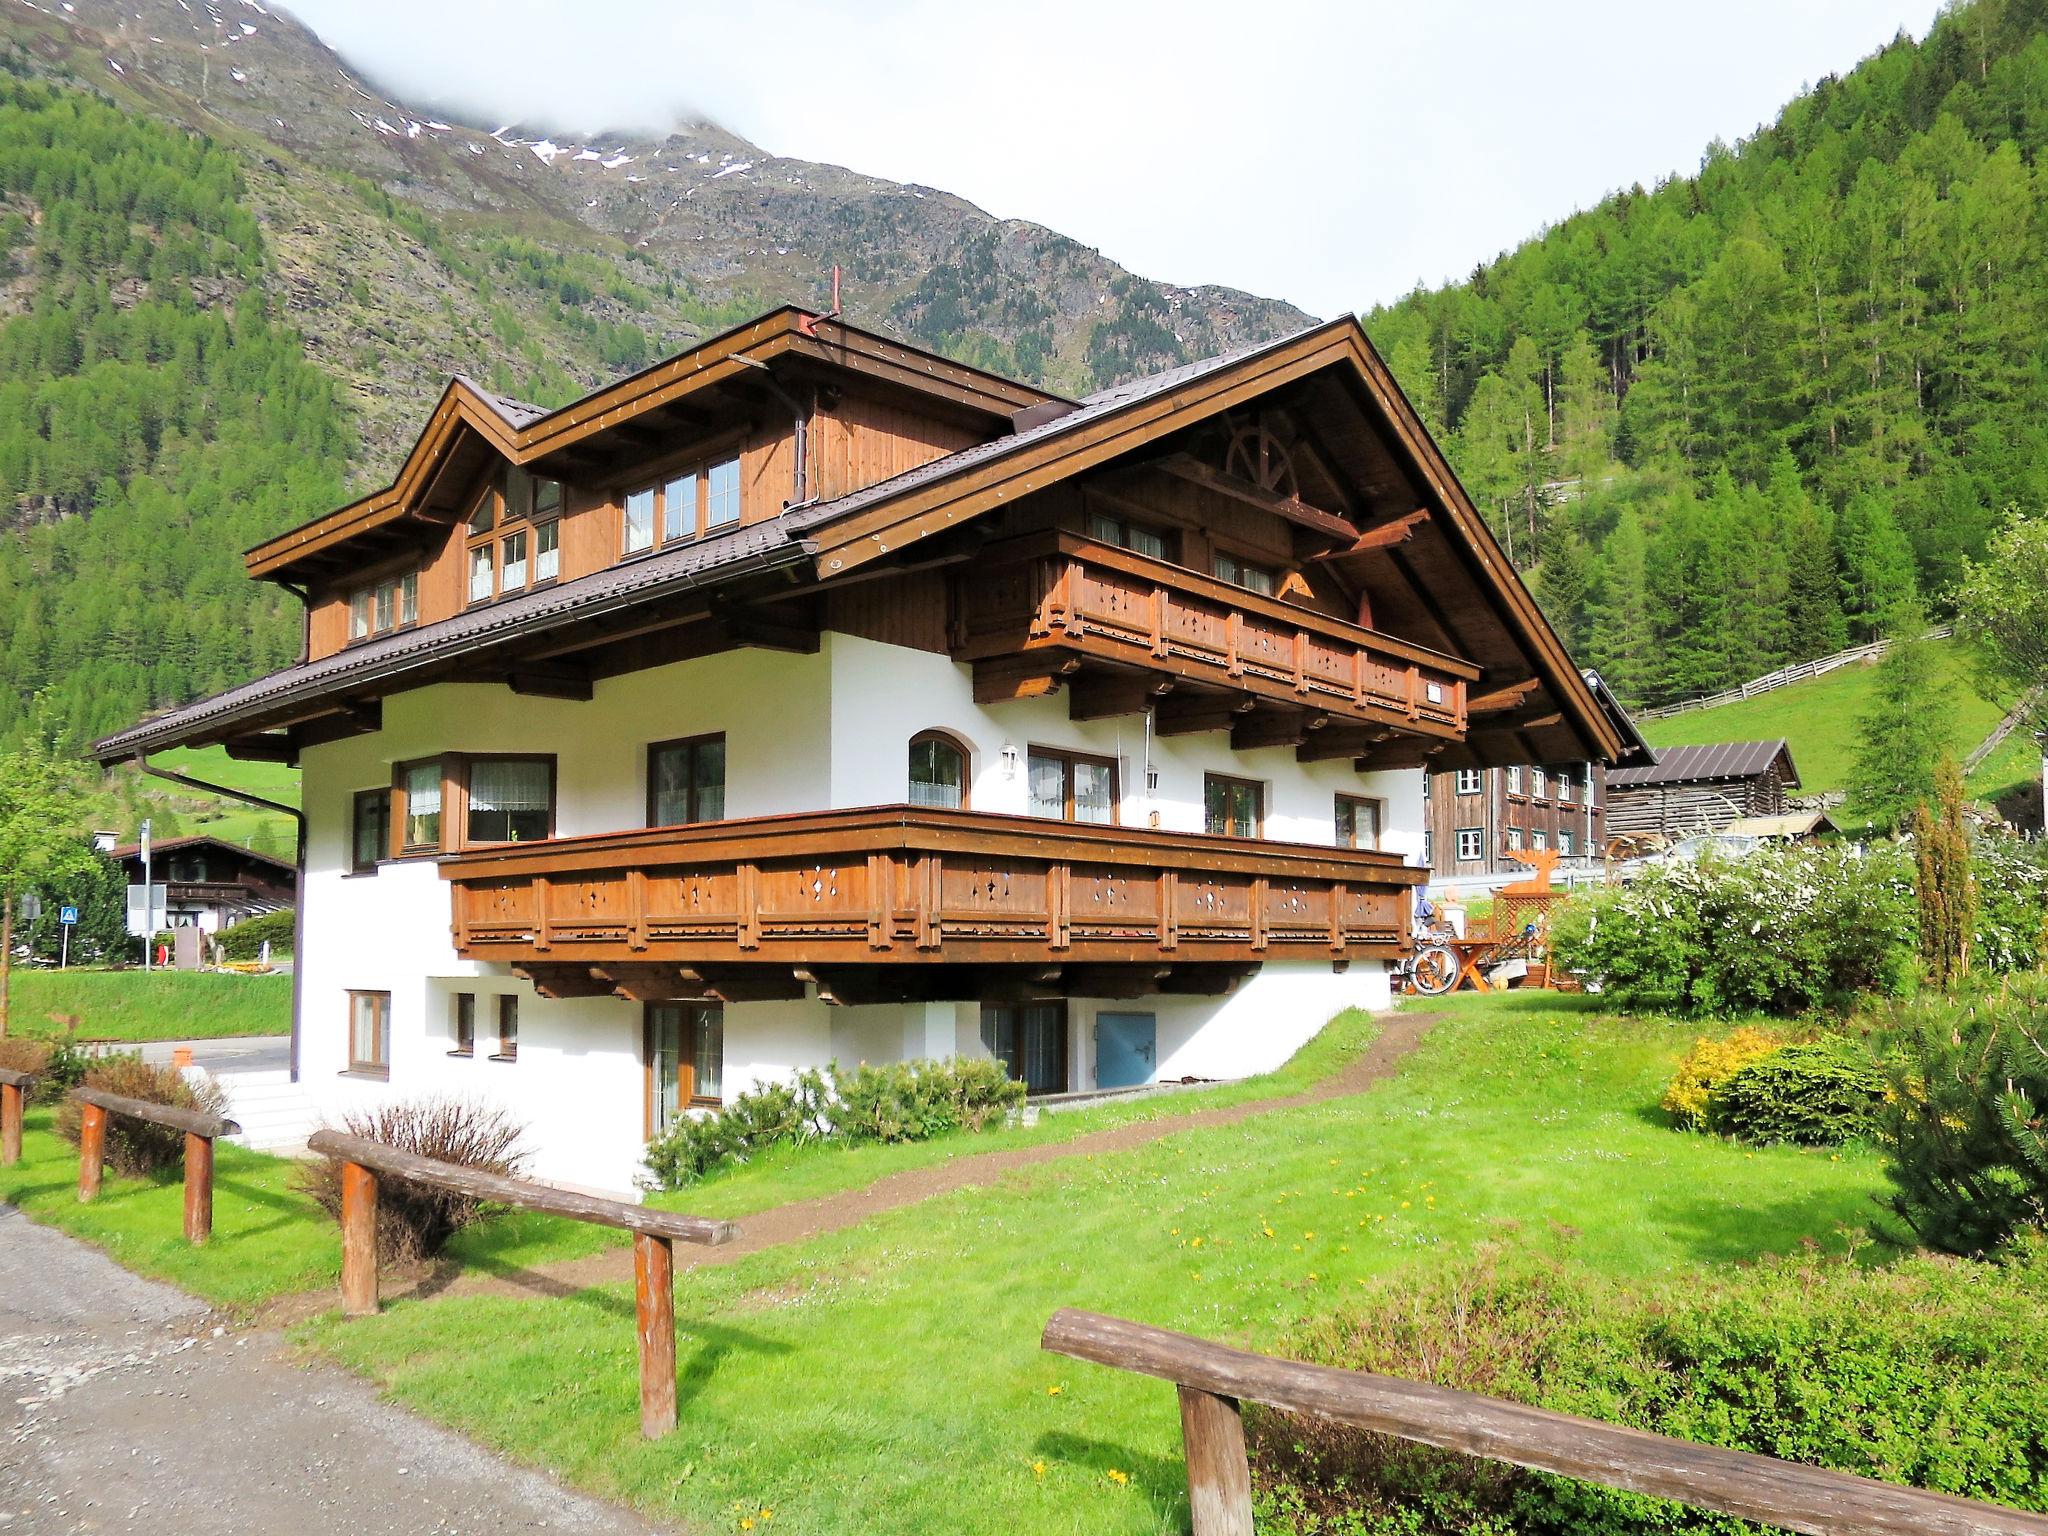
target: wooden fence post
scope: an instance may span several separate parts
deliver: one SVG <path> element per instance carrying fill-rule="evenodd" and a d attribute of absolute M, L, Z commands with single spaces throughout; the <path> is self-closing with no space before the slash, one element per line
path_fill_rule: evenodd
<path fill-rule="evenodd" d="M 14 1165 L 21 1158 L 25 1091 L 21 1086 L 14 1084 L 0 1084 L 0 1165 Z"/>
<path fill-rule="evenodd" d="M 103 1173 L 104 1139 L 107 1112 L 98 1105 L 81 1104 L 80 1167 L 78 1189 L 79 1202 L 90 1202 L 100 1191 Z"/>
<path fill-rule="evenodd" d="M 195 1246 L 209 1242 L 212 1228 L 214 1145 L 211 1138 L 187 1130 L 184 1136 L 184 1235 Z"/>
<path fill-rule="evenodd" d="M 377 1232 L 378 1182 L 376 1173 L 360 1164 L 344 1161 L 341 1170 L 342 1202 L 342 1252 L 341 1283 L 342 1311 L 345 1316 L 369 1315 L 378 1312 L 378 1251 Z"/>
<path fill-rule="evenodd" d="M 677 1422 L 676 1356 L 673 1289 L 673 1256 L 671 1239 L 644 1232 L 634 1232 L 637 1329 L 640 1370 L 641 1428 L 645 1438 L 658 1439 L 673 1430 Z"/>
<path fill-rule="evenodd" d="M 1178 1387 L 1193 1536 L 1253 1536 L 1252 1497 L 1240 1406 L 1235 1399 L 1184 1385 Z"/>

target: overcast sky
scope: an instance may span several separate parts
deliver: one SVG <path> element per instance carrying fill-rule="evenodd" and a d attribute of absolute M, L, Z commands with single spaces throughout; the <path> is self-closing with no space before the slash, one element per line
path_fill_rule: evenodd
<path fill-rule="evenodd" d="M 1233 285 L 1329 316 L 1454 276 L 1616 187 L 1695 169 L 1709 140 L 1745 136 L 1809 81 L 1850 67 L 1901 29 L 1924 36 L 1936 0 L 1725 0 L 1713 6 L 1656 0 L 1353 0 L 1186 0 L 1173 6 L 1082 0 L 977 5 L 947 0 L 291 0 L 290 8 L 359 68 L 412 105 L 584 134 L 706 117 L 772 151 L 956 192 L 996 214 L 1044 223 L 1157 280 Z"/>

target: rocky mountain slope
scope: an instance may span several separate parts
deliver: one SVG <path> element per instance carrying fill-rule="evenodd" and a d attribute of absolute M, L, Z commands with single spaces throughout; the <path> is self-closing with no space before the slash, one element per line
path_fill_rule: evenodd
<path fill-rule="evenodd" d="M 513 125 L 474 125 L 434 117 L 388 98 L 288 14 L 244 0 L 0 0 L 0 53 L 13 71 L 57 79 L 218 140 L 238 153 L 269 252 L 267 283 L 314 359 L 340 383 L 361 440 L 350 469 L 355 484 L 381 480 L 410 443 L 411 431 L 447 372 L 468 371 L 517 396 L 558 402 L 775 301 L 824 302 L 833 263 L 843 266 L 846 311 L 854 321 L 1074 393 L 1299 327 L 1310 318 L 1288 305 L 1222 288 L 1174 288 L 1137 277 L 1055 230 L 990 215 L 954 195 L 770 154 L 710 124 L 688 125 L 660 142 L 632 137 L 565 143 Z"/>

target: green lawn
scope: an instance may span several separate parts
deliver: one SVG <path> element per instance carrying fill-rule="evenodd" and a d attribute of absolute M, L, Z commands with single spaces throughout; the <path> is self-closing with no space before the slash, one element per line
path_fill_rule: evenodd
<path fill-rule="evenodd" d="M 280 857 L 290 860 L 296 830 L 291 818 L 228 798 L 204 795 L 161 780 L 144 781 L 174 798 L 185 835 L 205 834 L 248 846 L 261 830 L 269 833 L 269 846 Z M 203 781 L 245 791 L 286 805 L 300 805 L 300 770 L 281 764 L 239 761 L 228 756 L 223 746 L 199 748 L 178 748 L 151 755 L 154 764 Z"/>
<path fill-rule="evenodd" d="M 1752 699 L 1660 719 L 1639 721 L 1643 734 L 1654 748 L 1728 741 L 1787 739 L 1806 794 L 1845 789 L 1858 741 L 1858 724 L 1869 705 L 1876 674 L 1875 665 L 1854 664 Z M 1996 727 L 2012 700 L 1988 700 L 1980 694 L 1960 646 L 1950 640 L 1934 642 L 1944 701 L 1942 713 L 1950 749 L 1959 762 Z M 2022 779 L 2002 751 L 1993 754 L 1971 779 L 1971 791 L 1988 798 Z"/>
<path fill-rule="evenodd" d="M 0 1201 L 18 1206 L 30 1216 L 100 1246 L 127 1268 L 177 1284 L 219 1306 L 250 1306 L 284 1294 L 338 1282 L 339 1230 L 290 1186 L 290 1162 L 225 1144 L 217 1145 L 213 1238 L 208 1246 L 193 1249 L 182 1237 L 182 1182 L 176 1170 L 163 1179 L 137 1180 L 107 1174 L 99 1197 L 88 1205 L 77 1202 L 78 1150 L 51 1131 L 54 1110 L 40 1107 L 27 1115 L 22 1162 L 0 1169 Z"/>
<path fill-rule="evenodd" d="M 79 1018 L 78 1035 L 134 1042 L 194 1038 L 289 1034 L 291 1014 L 291 981 L 287 975 L 248 976 L 210 972 L 15 969 L 11 985 L 11 1015 L 16 1034 L 48 1036 L 64 1032 L 50 1017 L 54 1012 Z"/>
<path fill-rule="evenodd" d="M 660 1518 L 796 1532 L 1159 1531 L 1186 1527 L 1177 1417 L 1166 1386 L 1041 1354 L 1037 1335 L 1052 1310 L 1072 1304 L 1259 1345 L 1375 1276 L 1438 1264 L 1489 1238 L 1572 1250 L 1579 1260 L 1618 1275 L 1676 1274 L 1835 1239 L 1836 1226 L 1864 1220 L 1880 1171 L 1868 1151 L 1749 1150 L 1667 1129 L 1655 1101 L 1692 1027 L 1599 1015 L 1591 1002 L 1538 994 L 1461 1000 L 1397 1077 L 1371 1094 L 1178 1133 L 1131 1152 L 1054 1163 L 875 1218 L 861 1227 L 680 1277 L 681 1429 L 659 1445 L 638 1439 L 631 1292 L 610 1286 L 556 1301 L 471 1296 L 397 1303 L 375 1320 L 318 1319 L 300 1336 L 379 1380 L 397 1400 Z"/>

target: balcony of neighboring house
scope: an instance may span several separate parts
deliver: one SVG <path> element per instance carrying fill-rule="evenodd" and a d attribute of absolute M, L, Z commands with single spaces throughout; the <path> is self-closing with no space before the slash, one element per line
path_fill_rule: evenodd
<path fill-rule="evenodd" d="M 977 698 L 984 703 L 1067 690 L 1074 719 L 1152 710 L 1160 734 L 1228 728 L 1235 749 L 1292 745 L 1304 760 L 1353 756 L 1387 767 L 1419 766 L 1436 750 L 1466 737 L 1468 684 L 1480 675 L 1473 664 L 1196 571 L 1061 530 L 1051 530 L 988 548 L 954 578 L 951 655 L 974 664 Z"/>
<path fill-rule="evenodd" d="M 1409 890 L 1428 874 L 1382 852 L 901 805 L 763 817 L 534 841 L 451 854 L 440 865 L 451 886 L 454 946 L 463 959 L 506 964 L 546 995 L 748 1001 L 817 995 L 838 1004 L 1074 994 L 1107 997 L 1224 992 L 1268 959 L 1391 959 L 1408 947 Z"/>

